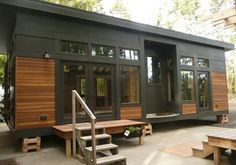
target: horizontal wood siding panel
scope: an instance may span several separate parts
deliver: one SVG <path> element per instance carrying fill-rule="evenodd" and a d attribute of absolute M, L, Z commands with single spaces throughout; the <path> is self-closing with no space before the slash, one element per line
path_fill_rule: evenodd
<path fill-rule="evenodd" d="M 228 110 L 228 104 L 227 87 L 227 82 L 226 73 L 220 72 L 212 72 L 212 88 L 213 106 L 213 111 L 221 111 Z"/>
<path fill-rule="evenodd" d="M 16 93 L 15 98 L 16 109 L 15 114 L 15 123 L 16 129 L 32 128 L 45 127 L 55 125 L 55 61 L 51 59 L 45 59 L 22 57 L 18 57 L 17 55 L 16 60 L 16 78 L 15 83 L 16 81 L 15 89 Z M 47 120 L 40 120 L 40 116 L 47 116 Z"/>
<path fill-rule="evenodd" d="M 182 114 L 195 114 L 196 112 L 196 104 L 195 103 L 193 104 L 182 104 Z"/>
<path fill-rule="evenodd" d="M 140 107 L 121 107 L 120 114 L 120 118 L 123 119 L 140 119 L 142 116 L 142 108 Z"/>

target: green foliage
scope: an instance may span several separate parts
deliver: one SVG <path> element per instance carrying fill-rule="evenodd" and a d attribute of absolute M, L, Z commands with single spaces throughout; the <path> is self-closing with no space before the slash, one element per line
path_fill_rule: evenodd
<path fill-rule="evenodd" d="M 219 11 L 223 4 L 225 0 L 210 0 L 210 2 L 211 10 L 210 8 L 211 12 L 215 13 L 215 12 Z"/>
<path fill-rule="evenodd" d="M 131 132 L 140 132 L 141 131 L 141 127 L 135 126 L 130 126 L 125 128 L 127 129 L 125 130 L 129 130 Z"/>
<path fill-rule="evenodd" d="M 4 71 L 6 60 L 6 56 L 5 55 L 1 55 L 0 53 L 0 84 L 2 84 L 3 83 Z"/>
<path fill-rule="evenodd" d="M 123 0 L 116 0 L 112 7 L 111 11 L 110 9 L 110 14 L 117 17 L 126 19 L 130 20 L 130 14 L 125 6 L 123 2 Z"/>
<path fill-rule="evenodd" d="M 174 0 L 174 4 L 177 12 L 180 12 L 181 15 L 191 17 L 196 15 L 196 10 L 200 7 L 200 3 L 199 0 Z"/>
<path fill-rule="evenodd" d="M 79 8 L 79 9 L 93 12 L 97 12 L 102 13 L 103 11 L 103 9 L 101 3 L 102 0 L 43 0 L 45 1 L 53 3 L 60 4 L 66 6 L 77 8 Z"/>

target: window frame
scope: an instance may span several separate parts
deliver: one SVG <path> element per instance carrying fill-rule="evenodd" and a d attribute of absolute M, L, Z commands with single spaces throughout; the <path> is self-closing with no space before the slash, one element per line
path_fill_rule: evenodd
<path fill-rule="evenodd" d="M 140 66 L 132 65 L 130 65 L 120 64 L 119 69 L 120 85 L 119 84 L 120 92 L 120 105 L 122 106 L 126 106 L 130 105 L 131 106 L 136 105 L 140 105 L 141 103 L 141 96 L 142 98 L 141 93 L 141 71 Z M 122 78 L 121 70 L 122 72 L 122 67 L 127 67 L 136 68 L 138 69 L 138 73 L 137 73 L 139 81 L 138 87 L 136 88 L 140 91 L 137 92 L 138 96 L 138 101 L 136 102 L 122 102 L 122 80 L 121 76 Z"/>
<path fill-rule="evenodd" d="M 84 56 L 88 56 L 89 54 L 89 44 L 84 42 L 77 41 L 67 40 L 60 40 L 60 52 L 67 55 L 75 55 Z M 79 45 L 80 44 L 84 44 L 86 47 L 85 51 L 86 50 L 85 54 L 82 54 L 78 52 L 79 53 L 69 52 L 63 52 L 63 42 L 72 43 L 77 43 Z"/>
<path fill-rule="evenodd" d="M 91 46 L 91 56 L 94 57 L 99 57 L 113 59 L 116 57 L 116 48 L 117 47 L 108 45 L 100 44 L 96 44 L 92 43 Z M 97 55 L 93 55 L 93 48 L 95 45 L 95 50 L 97 46 L 102 47 L 113 48 L 113 51 L 114 53 L 112 57 L 100 55 L 95 54 Z"/>
<path fill-rule="evenodd" d="M 129 48 L 119 47 L 119 59 L 124 60 L 139 61 L 140 61 L 140 50 L 139 49 L 135 49 Z M 129 58 L 131 59 L 125 58 L 125 54 L 123 59 L 122 57 L 121 59 L 121 54 L 123 48 L 124 51 L 127 50 L 129 51 L 129 55 L 131 58 L 131 51 L 137 51 L 137 55 L 138 59 L 133 59 Z"/>

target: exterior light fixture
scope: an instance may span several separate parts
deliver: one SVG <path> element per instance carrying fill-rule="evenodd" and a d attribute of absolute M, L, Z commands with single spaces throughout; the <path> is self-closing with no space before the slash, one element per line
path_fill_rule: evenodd
<path fill-rule="evenodd" d="M 48 51 L 46 50 L 48 49 L 46 49 L 43 55 L 43 56 L 45 59 L 49 59 L 50 57 L 50 55 Z"/>

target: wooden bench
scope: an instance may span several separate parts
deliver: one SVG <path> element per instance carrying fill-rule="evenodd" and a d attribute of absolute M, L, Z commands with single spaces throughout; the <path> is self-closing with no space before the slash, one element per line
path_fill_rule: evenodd
<path fill-rule="evenodd" d="M 105 133 L 110 134 L 124 133 L 126 127 L 129 126 L 141 126 L 143 132 L 146 122 L 143 122 L 131 120 L 112 120 L 110 121 L 105 121 L 97 122 L 96 124 L 103 127 L 105 129 Z M 71 158 L 71 149 L 72 131 L 72 124 L 68 124 L 64 125 L 52 126 L 54 134 L 64 139 L 65 139 L 66 153 L 67 160 Z M 90 123 L 79 123 L 75 125 L 77 126 L 76 127 L 84 128 L 82 127 L 90 127 Z M 144 136 L 144 134 L 140 137 L 139 138 L 139 143 L 141 146 L 144 142 L 143 138 Z"/>
<path fill-rule="evenodd" d="M 207 135 L 208 139 L 208 144 L 212 146 L 213 148 L 214 159 L 215 165 L 220 165 L 221 151 L 222 148 L 227 149 L 236 150 L 236 129 L 229 129 L 224 131 L 223 131 L 212 134 L 209 134 Z"/>

